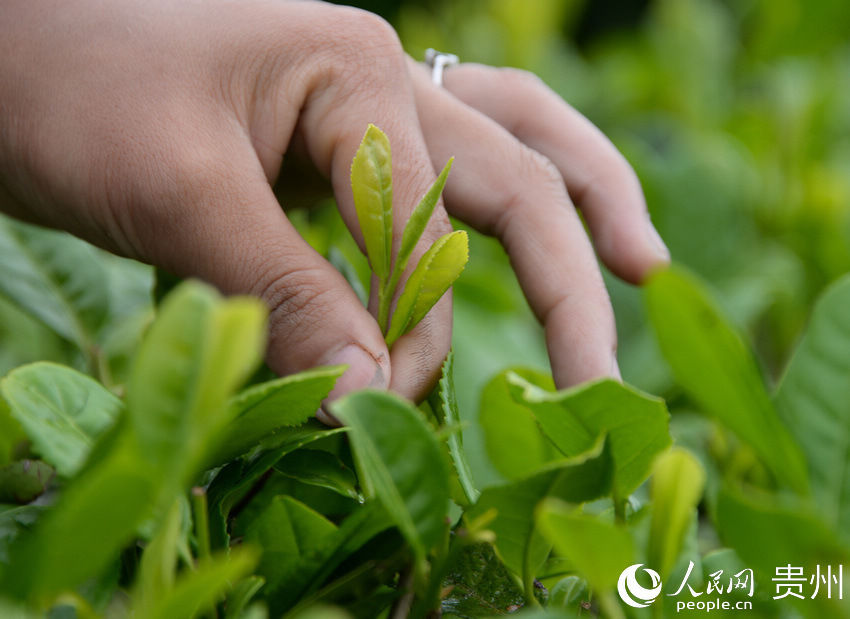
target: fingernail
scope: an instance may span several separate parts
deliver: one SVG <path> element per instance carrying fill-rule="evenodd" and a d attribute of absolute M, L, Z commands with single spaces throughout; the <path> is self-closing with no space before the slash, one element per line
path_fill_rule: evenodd
<path fill-rule="evenodd" d="M 648 222 L 647 226 L 648 236 L 659 258 L 665 261 L 670 261 L 670 254 L 669 250 L 658 232 L 651 222 Z"/>
<path fill-rule="evenodd" d="M 335 400 L 350 392 L 360 389 L 370 387 L 380 389 L 388 387 L 385 374 L 379 363 L 363 348 L 355 344 L 351 344 L 346 346 L 321 364 L 324 365 L 345 365 L 349 367 L 337 381 L 334 387 L 322 403 L 321 409 L 316 413 L 317 419 L 329 425 L 340 425 L 339 421 L 329 413 L 328 405 Z"/>

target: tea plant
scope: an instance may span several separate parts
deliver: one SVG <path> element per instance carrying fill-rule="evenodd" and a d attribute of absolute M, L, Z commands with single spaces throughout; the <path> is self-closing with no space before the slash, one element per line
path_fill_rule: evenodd
<path fill-rule="evenodd" d="M 848 480 L 850 421 L 847 388 L 850 369 L 850 277 L 840 280 L 824 294 L 777 390 L 766 387 L 752 353 L 698 280 L 677 267 L 652 276 L 644 297 L 657 340 L 683 392 L 677 397 L 703 416 L 670 415 L 663 400 L 608 378 L 557 392 L 547 374 L 525 368 L 505 369 L 484 386 L 478 415 L 490 461 L 503 479 L 481 488 L 468 461 L 461 428 L 472 415 L 458 407 L 452 354 L 433 393 L 419 407 L 390 393 L 367 390 L 348 395 L 330 406 L 344 428 L 325 428 L 310 418 L 345 368 L 327 367 L 266 381 L 256 370 L 262 356 L 265 311 L 255 299 L 223 298 L 197 281 L 178 284 L 151 313 L 135 266 L 100 254 L 72 238 L 0 218 L 0 252 L 15 278 L 0 278 L 4 315 L 26 334 L 39 333 L 50 361 L 18 364 L 0 382 L 0 616 L 157 617 L 373 617 L 492 616 L 522 611 L 525 616 L 671 616 L 690 593 L 671 596 L 680 582 L 702 595 L 712 574 L 754 570 L 755 597 L 736 590 L 727 599 L 753 601 L 753 616 L 847 617 L 848 611 L 836 597 L 772 600 L 771 579 L 777 566 L 796 565 L 812 575 L 816 567 L 850 562 Z M 464 268 L 466 242 L 437 240 L 410 276 L 390 321 L 389 308 L 411 253 L 445 183 L 448 165 L 408 222 L 392 269 L 387 253 L 378 256 L 370 223 L 380 222 L 380 252 L 388 251 L 386 217 L 360 217 L 368 252 L 384 295 L 386 335 L 408 331 Z M 377 129 L 370 128 L 353 166 L 354 188 L 373 197 L 358 200 L 358 215 L 387 202 L 389 150 Z M 665 592 L 644 611 L 621 604 L 616 585 L 624 569 L 639 562 L 659 572 Z M 120 273 L 131 294 L 115 299 L 109 272 Z M 19 349 L 10 337 L 9 358 Z"/>

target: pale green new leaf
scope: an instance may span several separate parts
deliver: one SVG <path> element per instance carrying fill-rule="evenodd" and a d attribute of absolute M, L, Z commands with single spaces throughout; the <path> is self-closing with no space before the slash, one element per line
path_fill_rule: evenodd
<path fill-rule="evenodd" d="M 375 497 L 381 502 L 419 559 L 423 559 L 428 551 L 439 542 L 446 526 L 445 519 L 448 510 L 449 496 L 448 473 L 439 442 L 432 430 L 414 407 L 406 401 L 389 393 L 368 390 L 353 393 L 331 404 L 333 414 L 348 426 L 359 478 L 367 495 Z"/>
<path fill-rule="evenodd" d="M 685 449 L 674 448 L 660 455 L 654 464 L 651 493 L 652 505 L 649 541 L 647 551 L 649 565 L 658 571 L 663 580 L 669 575 L 682 548 L 687 531 L 696 514 L 696 508 L 701 498 L 705 479 L 705 473 L 699 461 Z"/>
<path fill-rule="evenodd" d="M 481 393 L 479 420 L 484 433 L 485 446 L 490 460 L 498 471 L 507 479 L 517 479 L 533 473 L 549 462 L 563 457 L 541 430 L 530 409 L 512 398 L 508 375 L 514 374 L 534 384 L 545 385 L 546 390 L 554 390 L 554 384 L 550 374 L 524 368 L 514 368 L 500 373 L 488 382 Z"/>
<path fill-rule="evenodd" d="M 230 416 L 234 417 L 223 430 L 223 439 L 216 453 L 211 458 L 211 463 L 221 463 L 240 455 L 257 445 L 260 441 L 281 428 L 300 425 L 312 417 L 339 377 L 346 370 L 345 365 L 316 368 L 249 387 L 230 400 Z"/>
<path fill-rule="evenodd" d="M 220 438 L 222 429 L 236 411 L 225 405 L 232 392 L 250 373 L 259 361 L 263 350 L 265 310 L 257 300 L 237 297 L 224 301 L 208 286 L 193 282 L 178 287 L 163 302 L 159 316 L 150 329 L 136 358 L 128 386 L 127 399 L 128 416 L 133 436 L 141 454 L 151 466 L 164 469 L 176 466 L 174 483 L 187 483 L 209 453 L 212 442 Z"/>
<path fill-rule="evenodd" d="M 35 452 L 45 461 L 53 465 L 60 476 L 71 477 L 78 471 L 88 454 L 95 439 L 113 423 L 124 407 L 119 399 L 93 379 L 68 367 L 46 362 L 38 362 L 15 369 L 0 381 L 0 392 L 9 405 L 11 414 L 19 423 L 31 441 Z"/>
<path fill-rule="evenodd" d="M 0 262 L 3 266 L 3 275 L 0 279 L 0 294 L 39 320 L 56 333 L 77 345 L 86 355 L 90 355 L 98 334 L 108 318 L 110 301 L 108 273 L 95 248 L 69 234 L 28 225 L 0 216 Z"/>
<path fill-rule="evenodd" d="M 392 173 L 390 145 L 387 136 L 375 125 L 370 124 L 353 160 L 351 168 L 351 183 L 356 212 L 372 269 L 382 281 L 389 277 L 392 245 Z"/>
<path fill-rule="evenodd" d="M 141 522 L 159 509 L 165 509 L 199 471 L 198 466 L 210 442 L 227 419 L 227 399 L 240 380 L 247 376 L 259 360 L 262 346 L 264 309 L 258 301 L 241 298 L 223 300 L 211 287 L 188 281 L 168 296 L 138 353 L 128 389 L 127 410 L 117 432 L 106 432 L 110 442 L 101 448 L 66 489 L 54 507 L 40 520 L 33 535 L 22 537 L 10 553 L 15 569 L 2 574 L 3 588 L 17 596 L 44 596 L 72 587 L 99 573 L 132 537 Z"/>
<path fill-rule="evenodd" d="M 808 328 L 793 357 L 777 391 L 774 401 L 779 413 L 804 451 L 807 458 L 813 494 L 821 514 L 839 531 L 850 532 L 850 312 L 850 277 L 844 277 L 826 291 L 815 306 Z"/>
<path fill-rule="evenodd" d="M 607 434 L 614 466 L 613 492 L 615 500 L 623 501 L 649 476 L 654 457 L 671 444 L 668 428 L 669 415 L 663 400 L 611 379 L 605 379 L 557 392 L 549 392 L 530 383 L 517 375 L 509 373 L 507 379 L 515 400 L 529 409 L 545 434 L 558 450 L 568 457 L 584 453 L 598 441 L 600 436 Z"/>
<path fill-rule="evenodd" d="M 536 517 L 537 524 L 543 536 L 551 542 L 558 553 L 567 559 L 588 582 L 592 587 L 602 592 L 610 590 L 616 586 L 617 580 L 623 569 L 633 563 L 635 554 L 633 541 L 627 530 L 593 516 L 580 513 L 576 508 L 556 499 L 550 498 L 544 501 L 537 510 Z"/>
<path fill-rule="evenodd" d="M 680 384 L 705 412 L 713 416 L 753 448 L 776 478 L 799 492 L 805 492 L 808 485 L 806 465 L 801 452 L 774 409 L 753 356 L 739 336 L 731 327 L 700 284 L 692 277 L 680 269 L 670 269 L 655 273 L 645 288 L 645 297 L 649 315 L 663 353 Z"/>
<path fill-rule="evenodd" d="M 438 239 L 422 257 L 408 280 L 396 306 L 386 338 L 389 347 L 400 337 L 409 331 L 416 325 L 451 286 L 463 270 L 468 259 L 468 238 L 465 231 L 454 231 Z"/>
<path fill-rule="evenodd" d="M 404 228 L 401 241 L 392 271 L 389 288 L 391 294 L 408 263 L 414 249 L 425 229 L 443 190 L 454 159 L 450 158 L 437 178 L 411 214 Z"/>

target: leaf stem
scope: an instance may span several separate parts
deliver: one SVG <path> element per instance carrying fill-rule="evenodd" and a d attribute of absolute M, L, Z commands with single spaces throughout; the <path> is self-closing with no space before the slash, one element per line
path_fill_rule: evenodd
<path fill-rule="evenodd" d="M 192 488 L 192 507 L 198 555 L 199 561 L 207 561 L 210 557 L 210 541 L 209 530 L 208 509 L 206 493 L 204 489 L 196 486 Z"/>

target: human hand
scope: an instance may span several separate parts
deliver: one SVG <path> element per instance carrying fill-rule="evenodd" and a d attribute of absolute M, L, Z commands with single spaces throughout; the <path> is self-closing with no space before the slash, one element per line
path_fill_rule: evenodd
<path fill-rule="evenodd" d="M 498 110 L 464 111 L 460 119 L 473 114 L 480 133 L 452 132 L 463 91 L 453 86 L 451 72 L 491 70 L 462 66 L 447 73 L 447 92 L 424 82 L 422 69 L 408 64 L 393 29 L 372 14 L 317 2 L 187 2 L 171 1 L 21 0 L 4 6 L 0 27 L 0 207 L 18 218 L 67 230 L 113 252 L 154 263 L 181 276 L 200 276 L 228 293 L 255 293 L 271 307 L 268 362 L 279 374 L 320 364 L 347 363 L 350 367 L 331 396 L 367 385 L 391 388 L 413 399 L 425 395 L 450 345 L 451 299 L 443 299 L 420 325 L 388 351 L 376 323 L 339 274 L 296 234 L 271 191 L 285 151 L 303 152 L 321 173 L 329 177 L 344 221 L 363 247 L 347 177 L 351 159 L 369 121 L 381 126 L 393 145 L 397 233 L 434 176 L 431 162 L 456 154 L 459 160 L 446 196 L 456 215 L 503 237 L 531 302 L 546 325 L 556 378 L 561 385 L 612 371 L 613 319 L 589 246 L 558 180 L 537 154 L 525 158 L 525 175 L 518 172 L 509 153 L 485 170 L 480 152 L 457 139 L 464 134 L 498 146 L 510 137 L 485 115 L 499 119 Z M 611 249 L 599 251 L 631 279 L 639 279 L 650 264 L 634 232 L 611 222 L 599 208 L 600 238 L 610 239 Z M 511 190 L 527 191 L 528 178 L 539 178 L 547 183 L 527 217 L 512 217 L 525 202 L 509 199 Z M 438 208 L 416 254 L 449 229 L 445 212 Z M 617 211 L 632 222 L 639 216 L 640 192 L 635 183 Z M 470 195 L 492 180 L 505 179 L 493 201 Z M 563 135 L 553 140 L 541 135 L 539 149 L 555 160 Z M 579 274 L 569 287 L 558 288 L 559 272 Z M 566 169 L 575 163 L 575 151 L 564 144 Z M 553 293 L 573 295 L 548 308 Z M 561 223 L 544 222 L 546 212 Z M 506 110 L 504 123 L 517 119 Z M 469 164 L 459 163 L 470 152 Z"/>

